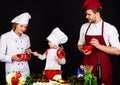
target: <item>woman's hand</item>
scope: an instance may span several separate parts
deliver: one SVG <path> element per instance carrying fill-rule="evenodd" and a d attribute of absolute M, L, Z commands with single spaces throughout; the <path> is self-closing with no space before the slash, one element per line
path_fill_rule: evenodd
<path fill-rule="evenodd" d="M 13 55 L 12 58 L 13 61 L 22 61 L 24 59 L 19 58 L 17 55 Z"/>
<path fill-rule="evenodd" d="M 30 55 L 32 52 L 32 50 L 30 49 L 26 49 L 26 54 Z"/>

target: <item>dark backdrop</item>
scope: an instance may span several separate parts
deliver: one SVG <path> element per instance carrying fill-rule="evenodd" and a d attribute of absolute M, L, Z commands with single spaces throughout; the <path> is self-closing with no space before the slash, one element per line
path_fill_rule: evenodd
<path fill-rule="evenodd" d="M 29 23 L 30 25 L 28 30 L 27 33 L 30 37 L 31 41 L 31 47 L 33 51 L 37 51 L 41 53 L 44 53 L 48 46 L 47 43 L 46 38 L 50 33 L 54 27 L 58 26 L 61 30 L 67 34 L 69 39 L 67 43 L 63 45 L 65 49 L 66 54 L 66 58 L 67 62 L 63 67 L 62 65 L 63 73 L 62 75 L 64 79 L 66 79 L 70 76 L 76 73 L 77 68 L 82 64 L 83 56 L 78 50 L 77 47 L 77 42 L 78 42 L 80 26 L 85 22 L 86 22 L 85 15 L 82 9 L 81 8 L 84 0 L 38 0 L 40 1 L 33 0 L 29 1 L 31 0 L 25 1 L 27 0 L 17 0 L 13 1 L 7 0 L 9 1 L 4 1 L 1 3 L 0 4 L 0 35 L 10 30 L 11 29 L 11 25 L 10 23 L 13 18 L 18 15 L 24 12 L 28 12 L 31 14 L 32 18 Z M 120 17 L 118 12 L 119 10 L 118 8 L 119 4 L 113 0 L 101 0 L 102 5 L 103 9 L 103 20 L 104 20 L 114 25 L 115 25 L 118 30 L 120 33 L 119 26 L 120 28 L 119 21 L 118 21 Z M 117 56 L 111 55 L 111 59 L 113 70 L 113 85 L 117 85 L 119 82 L 119 77 L 120 75 L 119 70 L 120 60 L 120 56 Z M 32 56 L 30 61 L 29 62 L 31 73 L 41 73 L 44 68 L 45 62 L 46 61 L 42 61 L 33 56 Z M 0 64 L 0 81 L 1 85 L 4 85 L 5 75 L 4 77 L 5 71 L 4 64 L 2 61 Z"/>

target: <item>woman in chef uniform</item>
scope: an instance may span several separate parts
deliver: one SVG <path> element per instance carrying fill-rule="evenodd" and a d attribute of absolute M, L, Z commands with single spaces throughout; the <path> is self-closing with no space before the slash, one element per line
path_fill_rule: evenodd
<path fill-rule="evenodd" d="M 1 35 L 0 42 L 0 61 L 2 62 L 6 62 L 5 67 L 6 75 L 11 72 L 16 72 L 18 71 L 22 73 L 22 76 L 28 76 L 30 73 L 29 68 L 28 61 L 23 60 L 19 58 L 18 58 L 17 54 L 26 54 L 24 53 L 30 54 L 31 49 L 30 51 L 29 47 L 30 49 L 30 40 L 28 35 L 27 35 L 23 33 L 27 30 L 28 26 L 29 19 L 31 19 L 31 17 L 29 13 L 25 12 L 26 13 L 23 13 L 15 17 L 11 22 L 12 23 L 12 27 L 11 31 L 5 33 Z"/>
<path fill-rule="evenodd" d="M 110 54 L 120 55 L 120 48 L 119 35 L 117 29 L 112 25 L 104 21 L 103 20 L 101 17 L 100 12 L 101 14 L 101 9 L 102 9 L 100 4 L 98 0 L 85 0 L 83 7 L 85 9 L 86 13 L 86 18 L 88 19 L 88 23 L 86 23 L 81 26 L 79 39 L 78 44 L 78 50 L 79 48 L 80 52 L 83 52 L 85 56 L 84 55 L 83 65 L 90 65 L 94 66 L 93 71 L 92 71 L 96 77 L 97 76 L 96 67 L 96 66 L 98 62 L 98 56 L 100 56 L 100 62 L 102 66 L 102 83 L 105 85 L 111 85 L 112 79 L 112 70 L 111 63 L 109 55 Z M 89 45 L 93 46 L 93 50 L 92 51 L 84 50 L 81 48 L 85 45 Z"/>

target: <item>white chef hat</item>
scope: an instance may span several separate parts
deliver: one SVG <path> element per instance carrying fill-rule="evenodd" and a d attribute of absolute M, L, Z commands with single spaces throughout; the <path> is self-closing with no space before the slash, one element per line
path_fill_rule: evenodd
<path fill-rule="evenodd" d="M 51 41 L 53 43 L 57 46 L 60 44 L 62 44 L 66 43 L 68 39 L 67 35 L 66 35 L 57 27 L 55 28 L 54 28 L 50 35 L 47 37 L 47 40 Z"/>
<path fill-rule="evenodd" d="M 31 20 L 31 17 L 29 13 L 28 12 L 24 12 L 26 13 L 23 13 L 15 17 L 11 22 L 12 23 L 27 24 L 28 24 L 29 20 L 30 18 Z"/>

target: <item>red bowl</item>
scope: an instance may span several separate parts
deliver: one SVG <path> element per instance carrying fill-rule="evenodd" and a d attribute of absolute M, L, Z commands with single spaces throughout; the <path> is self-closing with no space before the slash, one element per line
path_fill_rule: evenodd
<path fill-rule="evenodd" d="M 18 57 L 24 60 L 30 60 L 30 56 L 27 54 L 17 54 Z"/>
<path fill-rule="evenodd" d="M 62 71 L 60 70 L 44 70 L 43 72 L 46 76 L 47 78 L 51 80 L 54 76 L 62 73 Z"/>
<path fill-rule="evenodd" d="M 92 51 L 93 47 L 94 46 L 88 45 L 89 46 L 86 45 L 82 47 L 83 50 Z"/>

